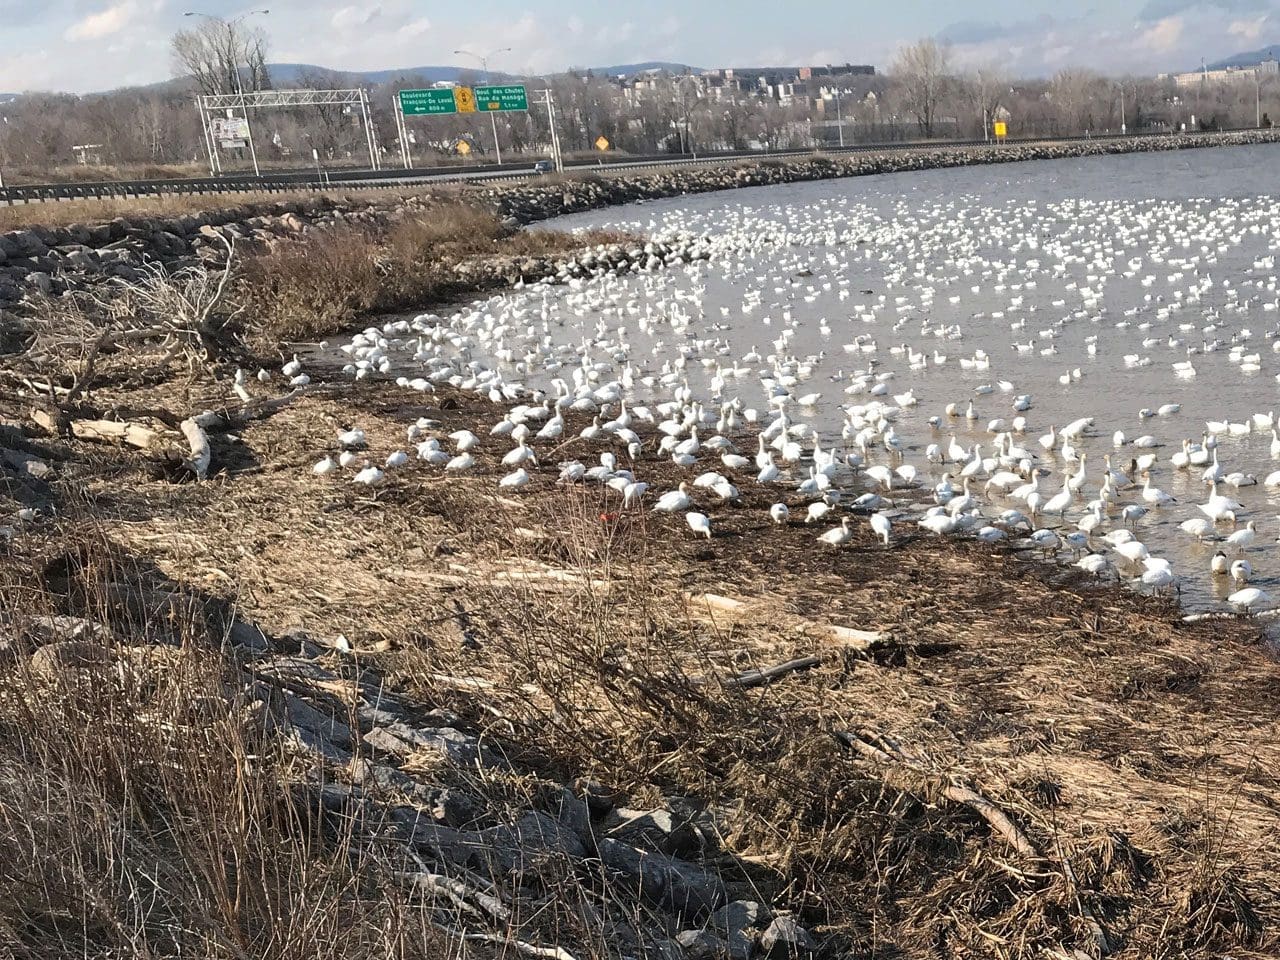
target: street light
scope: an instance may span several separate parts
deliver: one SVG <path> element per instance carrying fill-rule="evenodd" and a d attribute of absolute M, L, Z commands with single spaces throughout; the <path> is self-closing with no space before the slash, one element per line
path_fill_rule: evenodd
<path fill-rule="evenodd" d="M 239 54 L 233 47 L 233 70 L 236 88 L 236 93 L 241 97 L 241 107 L 245 122 L 249 145 L 255 176 L 260 176 L 260 168 L 252 135 L 252 131 L 240 76 Z M 184 17 L 199 17 L 219 24 L 226 29 L 229 37 L 231 37 L 235 26 L 251 16 L 269 14 L 269 9 L 255 9 L 228 20 L 218 16 L 196 11 L 186 11 Z"/>
<path fill-rule="evenodd" d="M 828 77 L 832 80 L 832 85 L 834 92 L 837 114 L 837 125 L 839 145 L 842 149 L 845 145 L 844 138 L 843 121 L 841 111 L 841 90 L 839 85 L 835 79 L 835 72 L 831 65 L 827 64 Z"/>
<path fill-rule="evenodd" d="M 692 109 L 689 105 L 689 100 L 686 94 L 687 86 L 692 83 L 694 95 L 694 109 L 700 100 L 697 81 L 690 75 L 685 75 L 675 83 L 680 93 L 680 102 L 684 118 L 684 134 L 682 148 L 685 152 L 691 154 L 696 160 L 696 151 L 693 147 L 692 140 L 691 119 Z"/>
<path fill-rule="evenodd" d="M 489 73 L 488 62 L 489 58 L 498 54 L 512 51 L 511 46 L 494 50 L 484 55 L 479 54 L 463 49 L 455 50 L 453 55 L 464 55 L 480 60 L 486 84 L 491 83 L 491 77 Z M 496 160 L 498 165 L 502 164 L 500 145 L 496 125 L 496 116 L 494 111 L 489 111 L 495 147 Z"/>

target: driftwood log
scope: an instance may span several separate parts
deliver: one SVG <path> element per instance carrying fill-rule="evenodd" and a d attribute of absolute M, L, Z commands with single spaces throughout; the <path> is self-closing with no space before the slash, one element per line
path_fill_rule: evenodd
<path fill-rule="evenodd" d="M 943 777 L 928 770 L 921 764 L 896 751 L 892 754 L 860 737 L 846 731 L 836 731 L 835 736 L 838 741 L 860 755 L 882 766 L 904 768 L 934 785 L 942 795 L 953 801 L 968 806 L 985 819 L 995 832 L 999 835 L 1022 856 L 1033 859 L 1044 859 L 1043 855 L 1030 839 L 999 807 L 963 781 Z"/>
<path fill-rule="evenodd" d="M 934 786 L 947 799 L 967 806 L 984 819 L 992 829 L 1020 855 L 1029 859 L 1049 860 L 1021 828 L 994 803 L 964 781 L 933 772 L 906 756 L 892 744 L 878 738 L 888 749 L 878 746 L 861 736 L 845 731 L 834 731 L 836 740 L 860 755 L 884 767 L 905 769 Z M 1087 904 L 1080 898 L 1078 880 L 1070 863 L 1064 859 L 1057 865 L 1074 893 L 1084 924 L 1088 927 L 1100 956 L 1106 956 L 1112 949 L 1104 929 Z"/>

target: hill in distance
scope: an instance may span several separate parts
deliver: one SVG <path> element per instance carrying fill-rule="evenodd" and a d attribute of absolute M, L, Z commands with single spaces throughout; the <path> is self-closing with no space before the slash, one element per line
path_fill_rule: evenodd
<path fill-rule="evenodd" d="M 483 75 L 479 67 L 464 66 L 432 65 L 369 71 L 342 71 L 310 64 L 290 63 L 276 63 L 268 65 L 273 84 L 278 88 L 287 88 L 295 85 L 301 75 L 314 71 L 331 72 L 363 82 L 378 84 L 404 77 L 419 77 L 427 83 L 457 82 L 462 75 L 473 78 Z M 584 72 L 588 69 L 597 76 L 614 76 L 620 74 L 633 74 L 650 70 L 666 70 L 673 73 L 702 72 L 682 64 L 652 61 L 642 63 L 586 68 L 575 68 L 577 72 Z M 514 82 L 524 78 L 520 75 L 492 70 L 489 75 L 494 82 Z"/>
<path fill-rule="evenodd" d="M 1207 69 L 1213 70 L 1234 67 L 1246 67 L 1255 65 L 1269 57 L 1280 57 L 1280 43 L 1273 46 L 1264 47 L 1257 50 L 1239 53 L 1206 65 Z"/>
<path fill-rule="evenodd" d="M 583 73 L 587 69 L 597 76 L 606 76 L 629 75 L 651 71 L 663 71 L 674 74 L 682 74 L 687 73 L 700 74 L 705 71 L 701 68 L 679 63 L 659 61 L 648 61 L 639 63 L 625 64 L 602 67 L 582 68 L 574 68 Z"/>

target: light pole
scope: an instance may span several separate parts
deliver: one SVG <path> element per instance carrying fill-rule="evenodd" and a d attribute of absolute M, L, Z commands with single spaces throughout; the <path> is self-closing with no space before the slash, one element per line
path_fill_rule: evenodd
<path fill-rule="evenodd" d="M 556 121 L 553 98 L 549 87 L 541 91 L 544 96 L 543 102 L 547 108 L 550 138 L 553 161 L 556 172 L 563 173 L 564 165 L 558 135 L 556 129 Z"/>
<path fill-rule="evenodd" d="M 241 99 L 241 109 L 244 116 L 248 141 L 255 177 L 260 177 L 260 169 L 252 134 L 252 130 L 240 76 L 239 52 L 232 43 L 231 48 L 233 59 L 232 67 L 237 93 Z M 249 11 L 229 20 L 215 15 L 194 11 L 183 13 L 187 17 L 200 17 L 222 25 L 226 29 L 229 40 L 234 40 L 234 27 L 248 17 L 256 15 L 269 15 L 269 9 L 259 9 Z"/>
<path fill-rule="evenodd" d="M 466 50 L 455 50 L 453 55 L 463 55 L 472 57 L 480 61 L 485 78 L 486 84 L 491 83 L 488 65 L 489 58 L 499 53 L 512 52 L 511 46 L 494 50 L 487 54 L 482 55 Z M 496 115 L 494 111 L 489 111 L 495 147 L 496 160 L 498 165 L 502 164 L 500 145 L 496 125 Z"/>
<path fill-rule="evenodd" d="M 835 89 L 835 97 L 837 113 L 837 124 L 839 148 L 845 147 L 841 105 L 841 91 L 838 85 Z"/>
<path fill-rule="evenodd" d="M 696 159 L 696 151 L 693 147 L 692 140 L 691 117 L 692 111 L 697 105 L 699 99 L 697 85 L 691 75 L 685 75 L 677 83 L 680 93 L 680 101 L 684 119 L 684 139 L 683 148 L 684 152 L 690 154 Z M 691 82 L 694 87 L 694 97 L 695 103 L 693 108 L 690 107 L 687 95 L 687 86 Z"/>

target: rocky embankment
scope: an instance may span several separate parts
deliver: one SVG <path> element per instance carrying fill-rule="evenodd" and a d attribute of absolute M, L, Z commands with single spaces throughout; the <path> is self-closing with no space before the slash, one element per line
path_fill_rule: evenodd
<path fill-rule="evenodd" d="M 297 239 L 312 230 L 348 225 L 383 231 L 403 217 L 425 213 L 440 199 L 428 193 L 405 197 L 335 200 L 325 197 L 263 205 L 232 207 L 176 217 L 144 217 L 53 228 L 32 227 L 0 234 L 0 309 L 14 307 L 35 294 L 58 295 L 121 280 L 135 280 L 151 264 L 171 271 L 203 261 L 222 261 L 228 239 L 242 248 Z M 473 189 L 465 195 L 491 208 L 513 228 L 564 214 L 646 200 L 736 188 L 968 165 L 1275 142 L 1280 132 L 1250 131 L 1232 134 L 978 147 L 947 147 L 741 163 L 703 167 L 684 167 L 607 177 L 587 175 L 564 182 L 528 181 Z M 533 261 L 478 269 L 481 275 L 518 272 L 527 277 L 559 270 L 559 263 Z"/>

